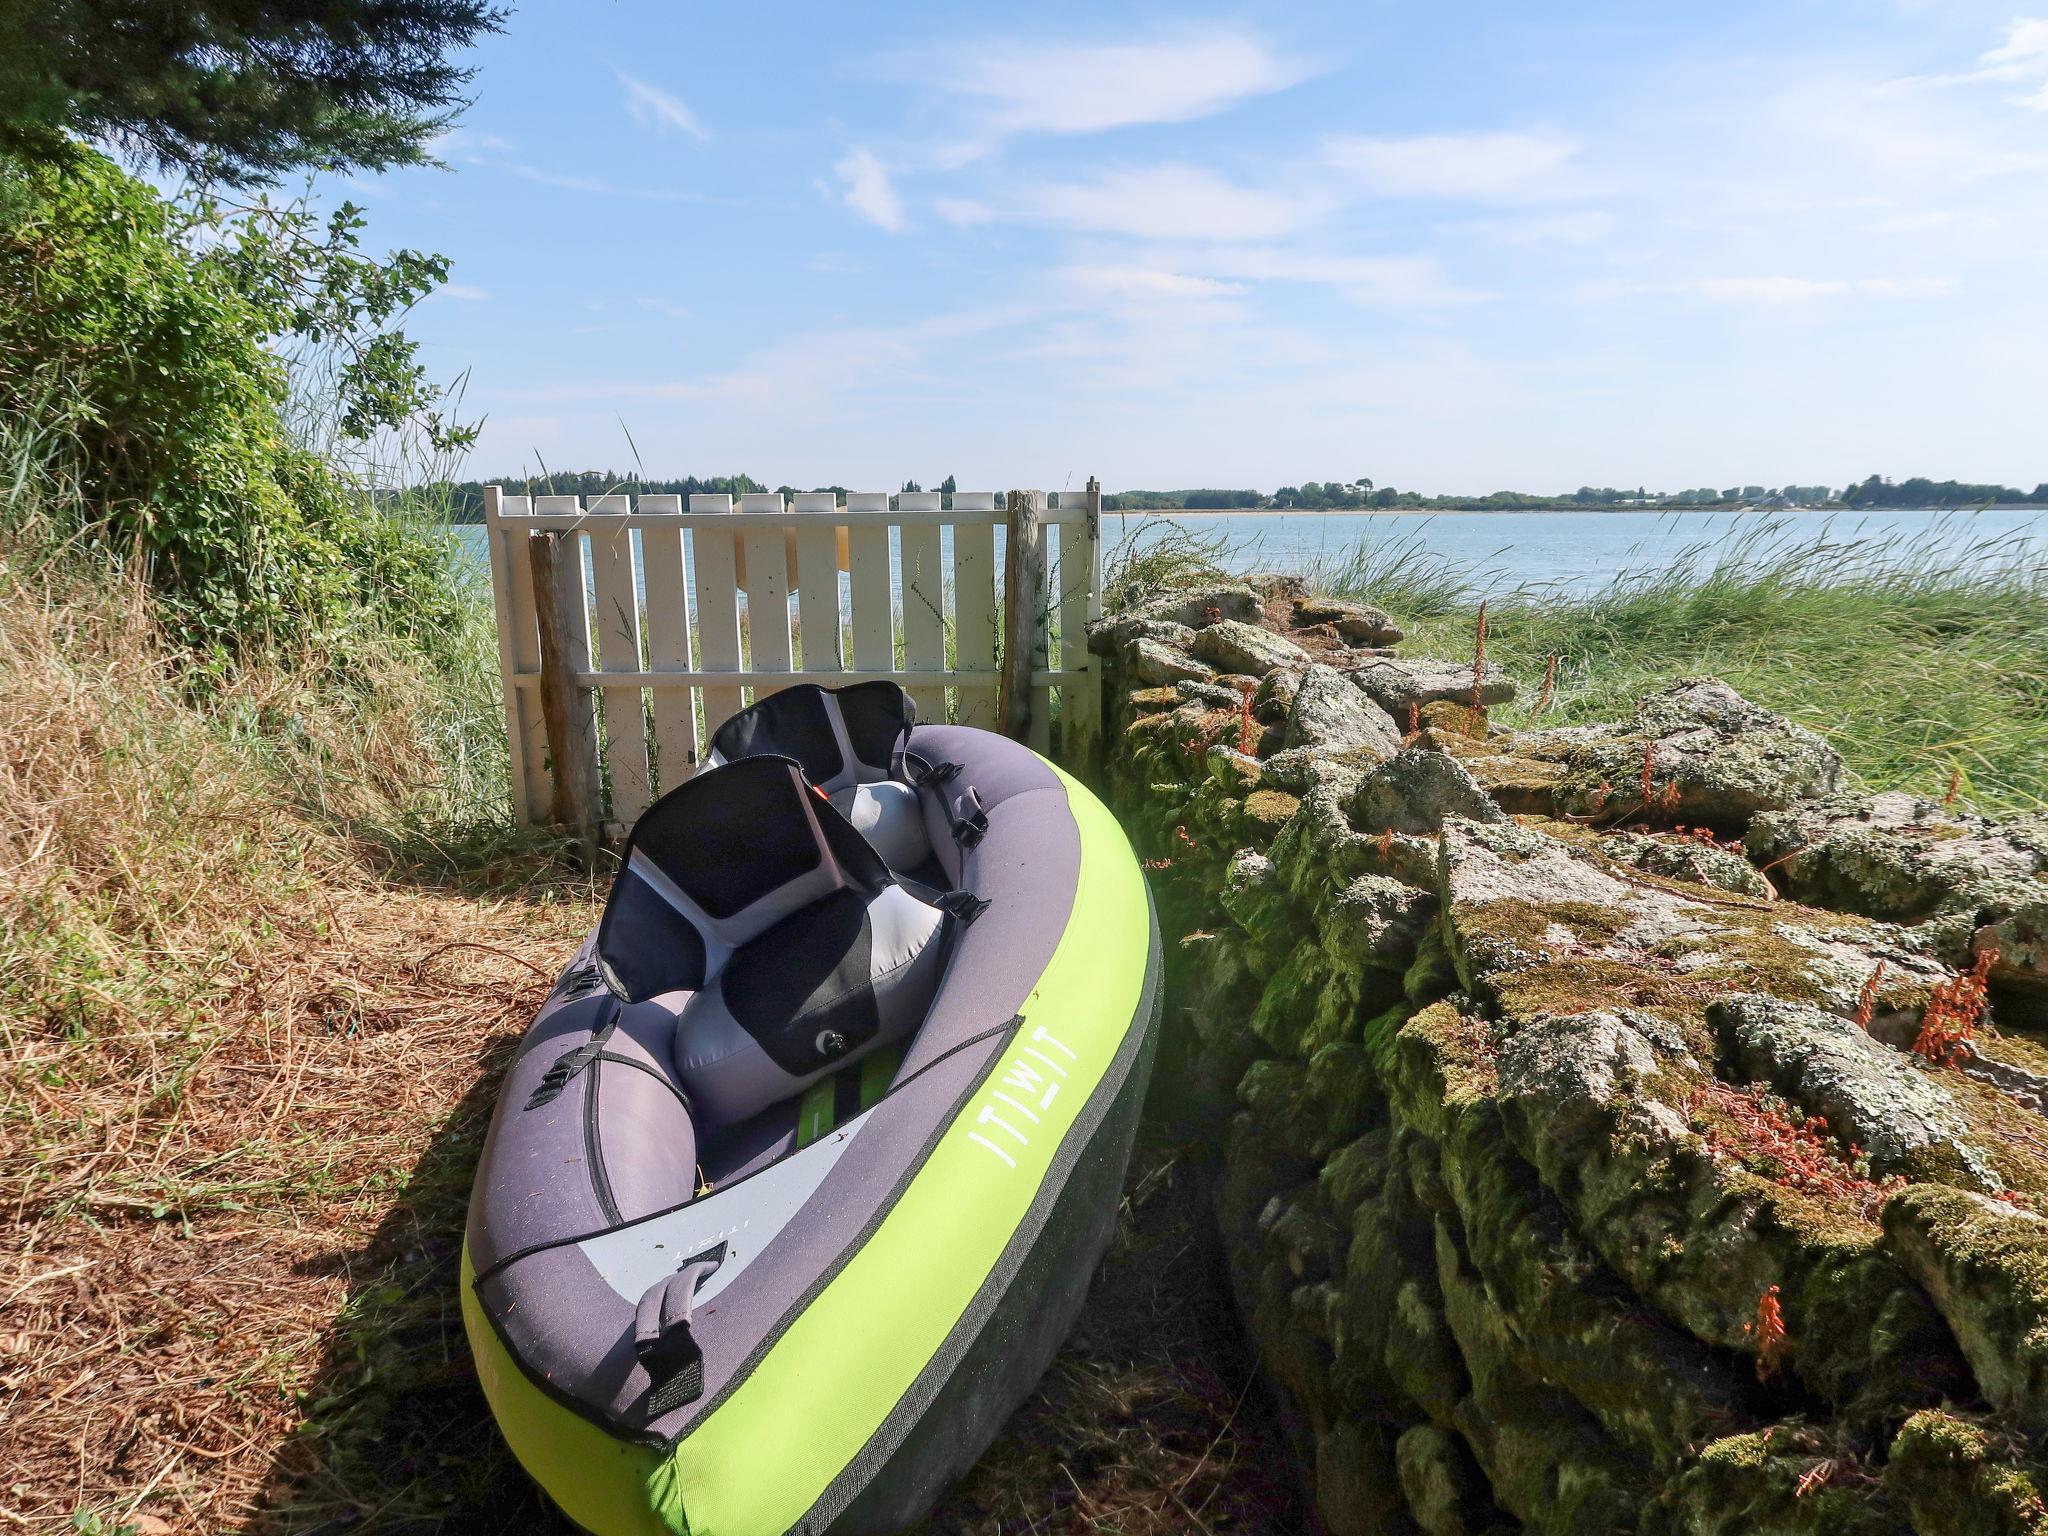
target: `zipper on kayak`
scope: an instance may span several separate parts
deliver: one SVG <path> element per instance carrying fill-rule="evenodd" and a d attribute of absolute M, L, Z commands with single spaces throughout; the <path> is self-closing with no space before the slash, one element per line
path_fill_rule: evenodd
<path fill-rule="evenodd" d="M 584 1136 L 587 1163 L 595 1196 L 602 1216 L 608 1225 L 615 1226 L 624 1220 L 614 1196 L 605 1168 L 598 1119 L 602 1062 L 599 1058 L 589 1064 L 584 1110 Z M 598 1032 L 596 1039 L 608 1035 L 613 1021 L 609 1016 Z M 614 1005 L 607 1013 L 616 1013 Z"/>

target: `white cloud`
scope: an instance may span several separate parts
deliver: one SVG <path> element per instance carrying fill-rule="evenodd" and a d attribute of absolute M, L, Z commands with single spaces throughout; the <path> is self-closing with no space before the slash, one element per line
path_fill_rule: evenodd
<path fill-rule="evenodd" d="M 1595 298 L 1620 294 L 1673 294 L 1693 296 L 1721 303 L 1790 309 L 1810 306 L 1833 299 L 1862 298 L 1890 301 L 1936 298 L 1952 293 L 1957 286 L 1954 277 L 1919 277 L 1813 278 L 1782 274 L 1721 276 L 1665 283 L 1589 285 L 1582 293 Z"/>
<path fill-rule="evenodd" d="M 1242 284 L 1152 267 L 1075 266 L 1064 269 L 1058 276 L 1085 291 L 1115 296 L 1160 299 L 1205 299 L 1237 295 L 1246 291 Z"/>
<path fill-rule="evenodd" d="M 1509 203 L 1542 200 L 1570 193 L 1569 167 L 1580 146 L 1573 140 L 1553 133 L 1473 132 L 1401 137 L 1342 136 L 1326 141 L 1326 159 L 1365 191 L 1378 196 Z"/>
<path fill-rule="evenodd" d="M 1113 169 L 1088 182 L 1045 183 L 1023 189 L 1016 200 L 1019 210 L 1029 218 L 1066 227 L 1145 239 L 1264 240 L 1292 234 L 1319 220 L 1328 210 L 1328 201 L 1315 195 L 1290 193 L 1233 183 L 1207 169 L 1185 163 Z"/>
<path fill-rule="evenodd" d="M 708 133 L 692 111 L 676 95 L 617 70 L 617 79 L 627 92 L 626 108 L 637 126 L 657 133 L 678 132 L 700 141 L 708 139 Z"/>
<path fill-rule="evenodd" d="M 1982 74 L 1987 78 L 2033 84 L 2038 87 L 2034 95 L 2024 98 L 2024 104 L 2037 110 L 2048 111 L 2048 18 L 2018 18 L 2009 24 L 2006 42 L 1981 56 Z"/>
<path fill-rule="evenodd" d="M 842 201 L 868 221 L 889 232 L 900 232 L 908 226 L 902 201 L 893 184 L 889 169 L 867 146 L 857 146 L 835 164 L 834 170 L 843 185 Z"/>
<path fill-rule="evenodd" d="M 1313 66 L 1282 54 L 1261 35 L 1235 26 L 1211 25 L 1167 30 L 1148 37 L 1110 43 L 1041 42 L 982 40 L 912 64 L 916 77 L 968 102 L 972 127 L 988 134 L 1087 134 L 1136 125 L 1180 123 L 1211 115 L 1249 98 L 1282 90 L 1313 74 Z"/>
<path fill-rule="evenodd" d="M 641 309 L 658 314 L 672 320 L 684 320 L 691 317 L 691 311 L 686 307 L 673 301 L 657 297 L 642 296 L 636 301 Z"/>
<path fill-rule="evenodd" d="M 484 289 L 475 285 L 456 282 L 443 283 L 428 296 L 429 301 L 452 301 L 483 302 L 489 299 L 489 293 Z"/>
<path fill-rule="evenodd" d="M 1442 308 L 1482 301 L 1492 296 L 1459 286 L 1446 275 L 1437 259 L 1419 256 L 1357 257 L 1268 246 L 1264 247 L 1220 247 L 1204 253 L 1190 253 L 1188 264 L 1230 278 L 1304 283 L 1334 287 L 1353 302 L 1366 306 L 1410 311 Z"/>
<path fill-rule="evenodd" d="M 1617 221 L 1613 215 L 1603 211 L 1589 210 L 1549 214 L 1474 221 L 1460 226 L 1502 244 L 1518 247 L 1591 245 L 1608 239 L 1614 232 Z"/>
<path fill-rule="evenodd" d="M 942 220 L 959 227 L 968 227 L 986 224 L 995 220 L 998 214 L 986 204 L 972 199 L 950 198 L 939 198 L 934 201 L 934 209 Z"/>

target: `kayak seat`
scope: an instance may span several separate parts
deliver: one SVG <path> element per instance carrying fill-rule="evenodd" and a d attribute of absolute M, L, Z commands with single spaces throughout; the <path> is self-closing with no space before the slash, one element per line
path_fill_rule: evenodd
<path fill-rule="evenodd" d="M 885 1044 L 902 1040 L 917 1029 L 936 990 L 943 961 L 942 913 L 892 885 L 872 898 L 855 889 L 840 890 L 791 915 L 737 949 L 720 970 L 687 1004 L 677 1022 L 673 1044 L 677 1074 L 707 1119 L 727 1124 L 800 1093 L 813 1082 Z"/>
<path fill-rule="evenodd" d="M 746 757 L 699 773 L 656 803 L 635 826 L 598 930 L 596 957 L 608 989 L 628 1003 L 679 990 L 692 993 L 676 1018 L 672 1054 L 677 1076 L 706 1129 L 745 1120 L 878 1048 L 915 1033 L 935 993 L 944 961 L 944 913 L 898 884 L 875 849 L 831 802 L 812 790 L 796 760 L 778 755 Z"/>
<path fill-rule="evenodd" d="M 810 683 L 781 689 L 727 720 L 713 736 L 706 763 L 715 767 L 758 755 L 789 756 L 896 873 L 908 874 L 927 864 L 932 852 L 916 790 L 902 780 L 902 749 L 915 712 L 905 692 L 893 682 L 878 680 L 831 690 Z"/>

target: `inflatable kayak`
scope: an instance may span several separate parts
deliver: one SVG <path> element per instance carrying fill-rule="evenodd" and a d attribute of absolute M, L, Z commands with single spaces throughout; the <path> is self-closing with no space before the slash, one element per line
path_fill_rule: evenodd
<path fill-rule="evenodd" d="M 742 1536 L 895 1530 L 923 1516 L 1030 1393 L 1073 1324 L 1110 1237 L 1158 1027 L 1160 944 L 1144 880 L 1120 828 L 1086 788 L 1023 746 L 975 728 L 913 724 L 908 699 L 891 683 L 788 688 L 725 723 L 702 771 L 654 804 L 635 827 L 597 932 L 579 949 L 519 1046 L 480 1158 L 462 1261 L 461 1308 L 485 1393 L 511 1450 L 572 1521 L 598 1536 Z"/>

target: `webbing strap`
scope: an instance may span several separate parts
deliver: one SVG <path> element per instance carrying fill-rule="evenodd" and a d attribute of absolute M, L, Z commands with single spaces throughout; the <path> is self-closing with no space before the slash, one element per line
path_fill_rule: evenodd
<path fill-rule="evenodd" d="M 634 1337 L 635 1357 L 651 1379 L 643 1411 L 644 1422 L 649 1422 L 703 1395 L 703 1355 L 690 1327 L 696 1290 L 724 1261 L 727 1246 L 722 1242 L 684 1261 L 676 1273 L 658 1281 L 643 1294 L 636 1309 Z"/>
<path fill-rule="evenodd" d="M 558 1057 L 548 1068 L 523 1107 L 532 1110 L 553 1102 L 576 1075 L 601 1056 L 618 1020 L 618 1008 L 615 999 L 607 998 L 604 1005 L 604 1020 L 588 1041 Z"/>

